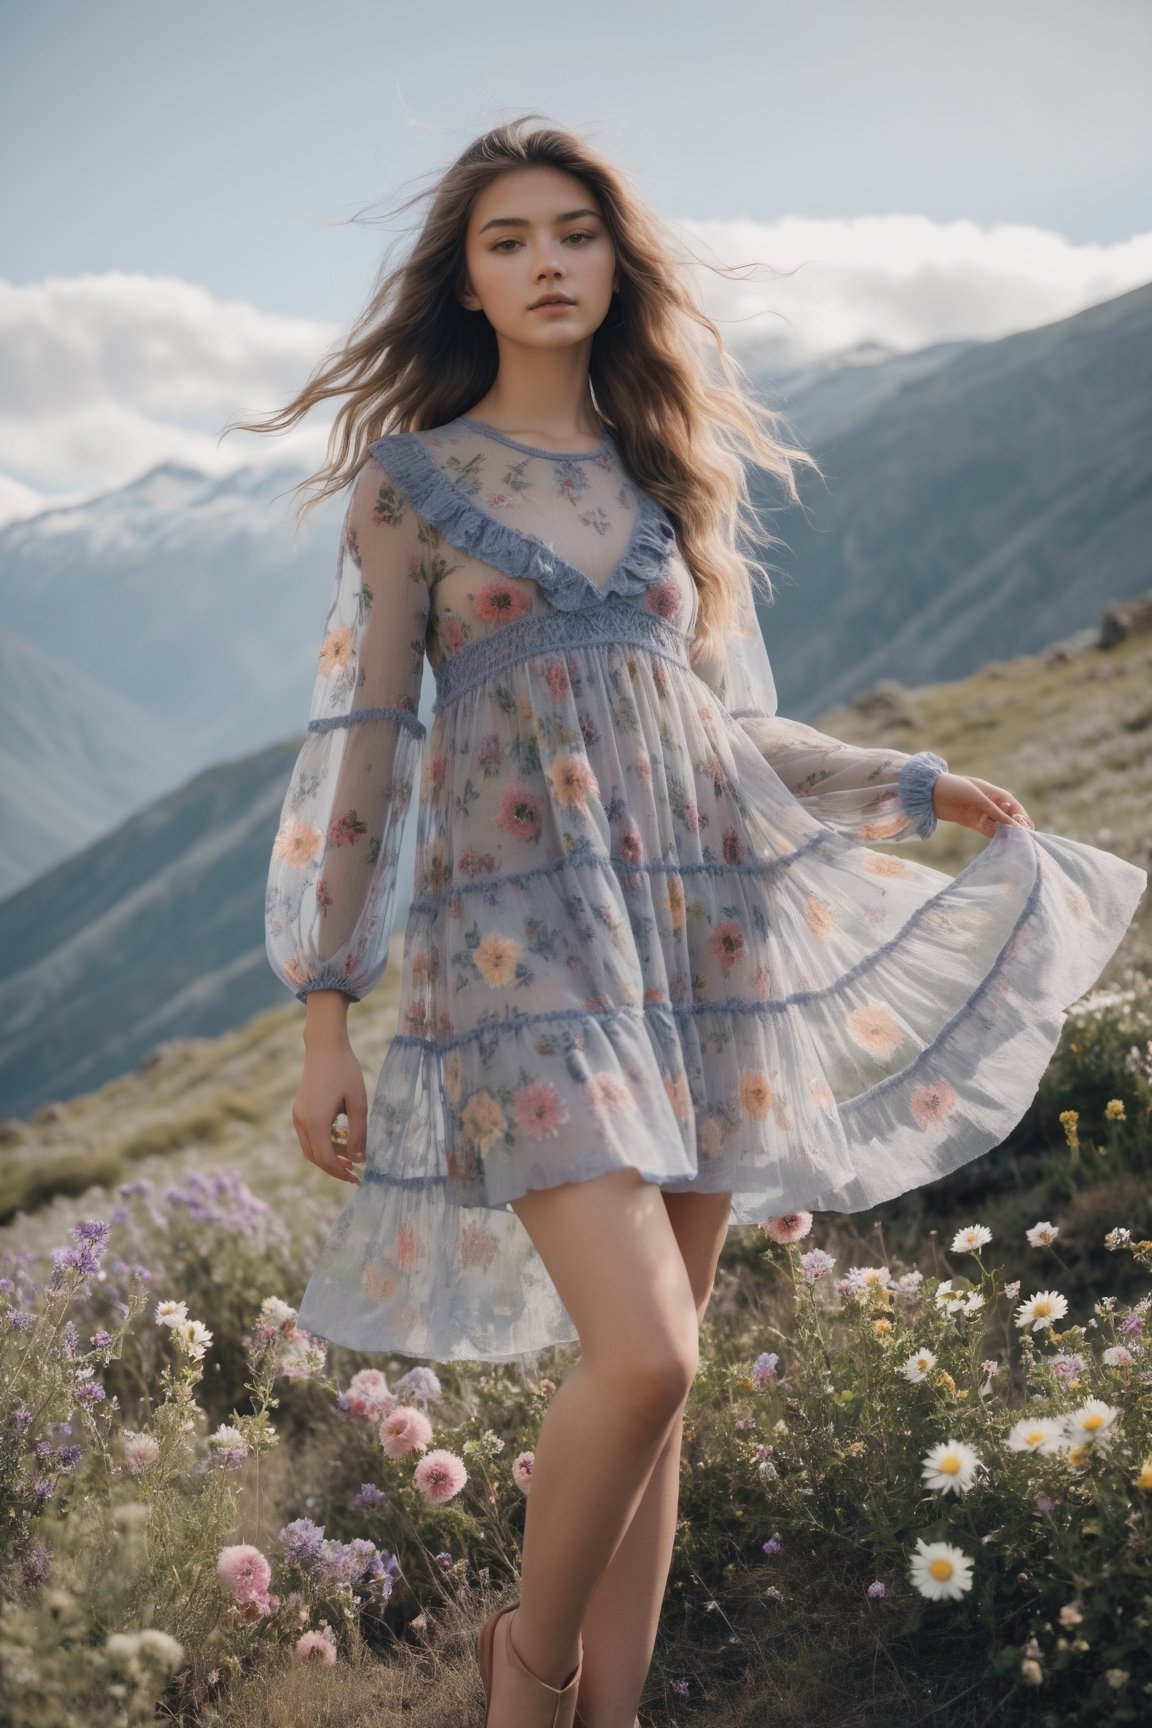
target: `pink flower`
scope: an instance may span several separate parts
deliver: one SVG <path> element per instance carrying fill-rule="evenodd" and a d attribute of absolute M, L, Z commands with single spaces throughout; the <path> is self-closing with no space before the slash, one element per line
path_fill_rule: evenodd
<path fill-rule="evenodd" d="M 515 1094 L 515 1125 L 519 1132 L 533 1139 L 542 1140 L 547 1136 L 557 1136 L 560 1125 L 569 1120 L 569 1114 L 557 1089 L 551 1082 L 540 1079 L 520 1088 Z"/>
<path fill-rule="evenodd" d="M 673 623 L 677 622 L 681 614 L 682 602 L 678 588 L 673 580 L 662 580 L 653 584 L 646 592 L 644 602 L 648 609 L 657 615 Z"/>
<path fill-rule="evenodd" d="M 583 1091 L 590 1104 L 595 1108 L 599 1107 L 610 1113 L 617 1114 L 634 1110 L 636 1102 L 633 1093 L 625 1081 L 609 1069 L 593 1073 L 583 1084 Z"/>
<path fill-rule="evenodd" d="M 716 925 L 712 932 L 710 940 L 710 950 L 724 971 L 730 969 L 743 958 L 745 947 L 743 931 L 738 921 L 734 919 L 728 919 Z"/>
<path fill-rule="evenodd" d="M 357 1372 L 338 1401 L 340 1407 L 355 1418 L 373 1419 L 396 1407 L 397 1401 L 389 1391 L 385 1375 L 380 1370 L 369 1368 Z"/>
<path fill-rule="evenodd" d="M 768 1219 L 763 1226 L 765 1233 L 775 1242 L 782 1245 L 797 1241 L 807 1235 L 812 1228 L 813 1216 L 810 1211 L 799 1211 Z"/>
<path fill-rule="evenodd" d="M 471 596 L 474 613 L 487 624 L 499 625 L 520 617 L 532 609 L 532 600 L 529 591 L 506 580 L 496 580 L 481 587 Z"/>
<path fill-rule="evenodd" d="M 909 1106 L 918 1125 L 925 1129 L 936 1126 L 950 1114 L 957 1102 L 957 1095 L 954 1088 L 941 1078 L 915 1091 L 909 1099 Z"/>
<path fill-rule="evenodd" d="M 545 661 L 543 669 L 546 684 L 553 699 L 557 701 L 563 700 L 571 693 L 566 663 L 562 658 L 554 657 Z"/>
<path fill-rule="evenodd" d="M 432 1437 L 432 1426 L 424 1413 L 412 1406 L 399 1405 L 385 1416 L 378 1428 L 379 1438 L 388 1456 L 395 1460 L 402 1458 L 411 1450 L 424 1450 Z"/>
<path fill-rule="evenodd" d="M 526 1496 L 530 1488 L 534 1461 L 534 1451 L 528 1450 L 518 1455 L 512 1466 L 513 1480 Z"/>
<path fill-rule="evenodd" d="M 414 1472 L 413 1479 L 416 1488 L 430 1504 L 440 1504 L 454 1497 L 463 1487 L 467 1480 L 467 1473 L 462 1460 L 449 1450 L 441 1448 L 428 1453 L 421 1459 Z"/>
<path fill-rule="evenodd" d="M 298 1639 L 294 1647 L 296 1656 L 303 1660 L 318 1660 L 328 1665 L 334 1665 L 337 1659 L 337 1652 L 335 1644 L 330 1636 L 318 1630 L 308 1630 Z"/>
<path fill-rule="evenodd" d="M 539 798 L 529 785 L 515 783 L 505 788 L 501 796 L 495 823 L 498 828 L 520 839 L 535 840 L 540 836 L 542 822 L 541 803 Z"/>
<path fill-rule="evenodd" d="M 218 1576 L 237 1601 L 243 1603 L 261 1603 L 267 1600 L 271 1574 L 270 1563 L 259 1549 L 249 1544 L 240 1544 L 225 1547 L 220 1551 L 217 1562 Z"/>

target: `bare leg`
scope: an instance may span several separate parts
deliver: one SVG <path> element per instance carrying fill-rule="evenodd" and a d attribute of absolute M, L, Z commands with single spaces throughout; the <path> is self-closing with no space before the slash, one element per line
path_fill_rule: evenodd
<path fill-rule="evenodd" d="M 527 1498 L 521 1574 L 521 1606 L 512 1618 L 510 1633 L 519 1657 L 538 1677 L 557 1687 L 566 1683 L 578 1661 L 581 1625 L 596 1585 L 634 1516 L 654 1467 L 682 1411 L 698 1362 L 698 1320 L 692 1288 L 661 1191 L 630 1169 L 527 1194 L 511 1203 L 528 1230 L 578 1330 L 582 1356 L 551 1401 L 538 1434 L 531 1487 Z"/>
<path fill-rule="evenodd" d="M 651 1662 L 674 1544 L 679 1500 L 681 1447 L 684 1411 L 682 1407 L 621 1543 L 598 1582 L 583 1621 L 584 1664 L 576 1707 L 587 1728 L 632 1728 Z M 699 1322 L 703 1321 L 730 1218 L 731 1194 L 714 1195 L 664 1194 L 664 1198 L 691 1283 Z"/>

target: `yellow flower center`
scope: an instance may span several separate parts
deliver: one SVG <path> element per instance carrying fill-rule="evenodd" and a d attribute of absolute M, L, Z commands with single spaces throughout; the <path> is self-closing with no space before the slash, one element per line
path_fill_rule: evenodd
<path fill-rule="evenodd" d="M 1094 1412 L 1087 1415 L 1083 1420 L 1083 1426 L 1086 1431 L 1092 1432 L 1102 1426 L 1104 1421 L 1102 1414 Z"/>
<path fill-rule="evenodd" d="M 943 1557 L 937 1557 L 930 1562 L 928 1570 L 935 1579 L 943 1581 L 948 1579 L 952 1576 L 954 1569 L 952 1562 Z"/>
<path fill-rule="evenodd" d="M 959 1472 L 961 1468 L 961 1462 L 958 1456 L 954 1454 L 944 1455 L 940 1462 L 939 1468 L 944 1473 L 951 1474 L 955 1474 Z"/>
<path fill-rule="evenodd" d="M 1043 1441 L 1044 1435 L 1042 1430 L 1035 1428 L 1028 1431 L 1026 1435 L 1026 1440 L 1029 1445 L 1038 1445 Z"/>
<path fill-rule="evenodd" d="M 1035 1313 L 1039 1316 L 1045 1316 L 1049 1314 L 1051 1305 L 1048 1301 L 1038 1301 L 1035 1305 Z"/>

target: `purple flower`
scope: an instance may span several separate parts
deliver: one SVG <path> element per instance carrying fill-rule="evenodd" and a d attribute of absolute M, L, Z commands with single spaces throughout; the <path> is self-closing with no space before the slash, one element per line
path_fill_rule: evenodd
<path fill-rule="evenodd" d="M 165 1190 L 164 1197 L 172 1207 L 182 1207 L 193 1221 L 218 1226 L 235 1234 L 255 1235 L 269 1209 L 268 1204 L 253 1195 L 235 1170 L 219 1170 L 212 1173 L 191 1172 L 184 1181 Z"/>
<path fill-rule="evenodd" d="M 886 1586 L 883 1581 L 878 1580 L 871 1583 L 867 1588 L 867 1596 L 872 1599 L 880 1599 L 885 1597 L 887 1593 Z"/>
<path fill-rule="evenodd" d="M 280 1530 L 279 1539 L 286 1549 L 288 1559 L 302 1565 L 316 1558 L 320 1551 L 324 1536 L 324 1527 L 307 1518 L 301 1518 L 293 1521 Z"/>
<path fill-rule="evenodd" d="M 776 1353 L 765 1352 L 760 1354 L 753 1365 L 752 1374 L 757 1386 L 761 1388 L 778 1379 L 777 1368 L 779 1357 Z"/>
<path fill-rule="evenodd" d="M 42 1584 L 47 1574 L 50 1556 L 48 1550 L 38 1544 L 23 1560 L 22 1575 L 24 1586 L 30 1589 Z"/>
<path fill-rule="evenodd" d="M 780 1552 L 782 1545 L 777 1535 L 774 1535 L 762 1544 L 763 1552 L 767 1555 L 773 1555 Z"/>
<path fill-rule="evenodd" d="M 72 1228 L 73 1237 L 79 1245 L 91 1247 L 99 1253 L 105 1247 L 110 1231 L 109 1223 L 99 1220 L 82 1220 L 75 1223 Z"/>
<path fill-rule="evenodd" d="M 440 1380 L 431 1368 L 423 1365 L 414 1367 L 405 1373 L 396 1383 L 395 1388 L 396 1392 L 407 1392 L 409 1398 L 426 1402 L 435 1401 L 441 1397 L 442 1391 Z"/>
<path fill-rule="evenodd" d="M 1145 1323 L 1144 1318 L 1141 1314 L 1133 1312 L 1126 1316 L 1119 1324 L 1118 1330 L 1127 1335 L 1133 1335 L 1141 1333 L 1144 1329 Z"/>
<path fill-rule="evenodd" d="M 453 1557 L 448 1551 L 442 1551 L 434 1556 L 435 1563 L 441 1566 L 444 1571 L 451 1571 L 453 1564 Z"/>
<path fill-rule="evenodd" d="M 1055 1508 L 1055 1503 L 1046 1495 L 1042 1493 L 1037 1493 L 1034 1498 L 1034 1504 L 1038 1512 L 1044 1515 L 1051 1513 Z"/>
<path fill-rule="evenodd" d="M 371 1483 L 362 1483 L 360 1489 L 349 1503 L 349 1510 L 356 1510 L 369 1509 L 379 1504 L 385 1497 L 383 1490 Z"/>

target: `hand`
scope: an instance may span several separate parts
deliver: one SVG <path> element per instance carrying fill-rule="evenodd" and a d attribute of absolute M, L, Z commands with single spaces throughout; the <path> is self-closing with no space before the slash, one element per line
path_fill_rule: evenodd
<path fill-rule="evenodd" d="M 933 806 L 939 819 L 958 823 L 990 836 L 1000 824 L 1009 823 L 1031 829 L 1035 826 L 1022 805 L 1011 793 L 982 778 L 955 774 L 947 771 L 937 776 L 933 788 Z"/>
<path fill-rule="evenodd" d="M 367 1102 L 365 1082 L 360 1064 L 346 1035 L 305 1046 L 304 1068 L 292 1109 L 292 1119 L 304 1156 L 328 1174 L 359 1186 L 360 1180 L 350 1167 L 365 1160 L 366 1146 Z M 346 1149 L 342 1151 L 332 1136 L 343 1132 L 334 1126 L 334 1118 L 343 1112 L 348 1118 Z"/>

